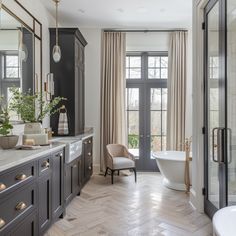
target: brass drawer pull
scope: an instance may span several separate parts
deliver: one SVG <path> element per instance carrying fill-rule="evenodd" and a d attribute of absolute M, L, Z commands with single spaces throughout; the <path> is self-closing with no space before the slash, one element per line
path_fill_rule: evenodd
<path fill-rule="evenodd" d="M 50 167 L 50 163 L 48 161 L 44 161 L 41 166 L 44 168 L 49 168 Z"/>
<path fill-rule="evenodd" d="M 88 142 L 86 141 L 84 143 L 86 146 Z"/>
<path fill-rule="evenodd" d="M 16 176 L 16 180 L 24 180 L 28 177 L 24 174 L 20 174 Z"/>
<path fill-rule="evenodd" d="M 4 220 L 0 218 L 0 229 L 4 227 L 5 223 L 6 224 Z"/>
<path fill-rule="evenodd" d="M 87 168 L 90 170 L 92 170 L 92 167 L 90 166 Z"/>
<path fill-rule="evenodd" d="M 88 156 L 91 156 L 93 154 L 90 152 L 89 151 Z"/>
<path fill-rule="evenodd" d="M 91 140 L 89 140 L 88 143 L 91 144 Z"/>
<path fill-rule="evenodd" d="M 0 183 L 0 192 L 6 189 L 6 185 L 2 183 Z"/>
<path fill-rule="evenodd" d="M 17 211 L 23 210 L 28 206 L 23 202 L 21 202 L 17 204 L 15 208 Z"/>
<path fill-rule="evenodd" d="M 77 167 L 76 163 L 74 166 L 73 164 L 73 168 L 77 168 Z"/>

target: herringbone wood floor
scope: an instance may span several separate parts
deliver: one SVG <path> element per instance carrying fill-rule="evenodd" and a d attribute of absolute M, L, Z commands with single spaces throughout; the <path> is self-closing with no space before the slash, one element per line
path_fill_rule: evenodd
<path fill-rule="evenodd" d="M 114 185 L 110 185 L 110 176 L 104 177 L 95 174 L 90 181 L 84 188 L 80 197 L 75 198 L 68 207 L 65 218 L 55 223 L 47 232 L 46 236 L 94 236 L 98 235 L 121 236 L 199 236 L 207 236 L 211 235 L 212 229 L 211 223 L 207 216 L 199 214 L 193 210 L 188 202 L 188 197 L 185 193 L 176 191 L 170 190 L 162 186 L 162 178 L 160 174 L 156 173 L 138 173 L 138 181 L 135 185 L 133 175 L 129 176 L 114 177 Z"/>

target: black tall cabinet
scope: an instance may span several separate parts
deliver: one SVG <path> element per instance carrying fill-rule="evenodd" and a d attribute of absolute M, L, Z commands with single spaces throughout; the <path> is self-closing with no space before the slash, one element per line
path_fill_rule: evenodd
<path fill-rule="evenodd" d="M 56 41 L 56 33 L 55 28 L 50 28 L 50 70 L 54 75 L 54 80 L 55 96 L 62 96 L 68 99 L 62 103 L 65 104 L 67 110 L 69 127 L 69 135 L 73 136 L 82 133 L 84 130 L 84 72 L 85 68 L 84 57 L 84 49 L 87 44 L 86 40 L 81 33 L 78 28 L 59 28 L 59 44 L 61 48 L 61 52 L 62 56 L 60 62 L 56 63 L 53 61 L 52 54 L 53 47 Z M 53 131 L 55 135 L 57 135 L 58 125 L 58 121 L 59 115 L 58 114 L 51 116 L 51 126 Z"/>

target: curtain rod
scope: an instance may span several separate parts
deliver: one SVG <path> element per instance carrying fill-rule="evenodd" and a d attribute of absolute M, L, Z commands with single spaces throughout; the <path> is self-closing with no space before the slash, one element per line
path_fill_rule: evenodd
<path fill-rule="evenodd" d="M 140 32 L 146 33 L 151 32 L 172 32 L 179 31 L 186 32 L 189 30 L 183 29 L 178 29 L 162 30 L 120 30 L 116 29 L 118 30 L 114 29 L 104 29 L 104 32 L 125 32 L 129 33 L 127 32 L 132 32 L 136 33 L 137 31 L 137 33 Z"/>

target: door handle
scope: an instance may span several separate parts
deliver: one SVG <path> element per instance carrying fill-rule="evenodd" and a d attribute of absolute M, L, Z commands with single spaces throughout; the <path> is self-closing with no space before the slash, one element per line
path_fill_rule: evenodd
<path fill-rule="evenodd" d="M 228 150 L 224 147 L 226 147 L 226 136 L 225 128 L 217 127 L 212 130 L 212 158 L 214 162 L 219 163 L 224 163 L 225 161 L 226 150 Z M 218 142 L 215 142 L 215 138 L 216 136 L 216 141 Z M 216 151 L 217 149 L 217 153 Z"/>
<path fill-rule="evenodd" d="M 217 158 L 215 158 L 215 148 L 219 149 L 218 148 L 218 128 L 213 128 L 212 133 L 212 158 L 214 162 L 218 162 L 218 156 L 217 154 Z M 217 145 L 215 142 L 215 134 L 216 132 L 214 131 L 217 131 Z"/>

